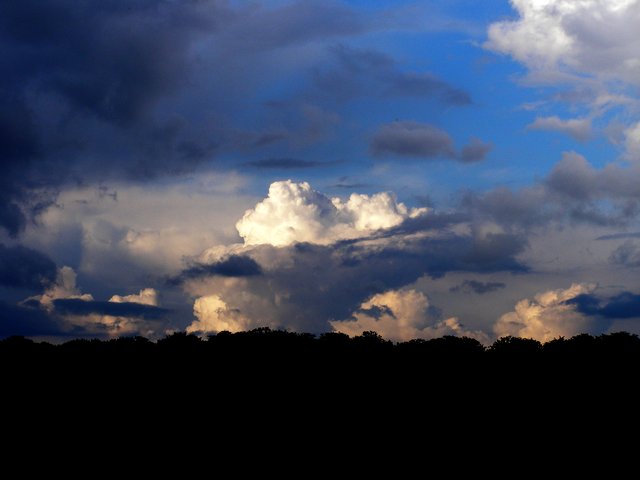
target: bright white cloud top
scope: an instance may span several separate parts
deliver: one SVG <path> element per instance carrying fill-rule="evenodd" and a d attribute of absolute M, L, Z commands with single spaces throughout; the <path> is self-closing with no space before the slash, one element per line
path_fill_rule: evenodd
<path fill-rule="evenodd" d="M 284 246 L 299 242 L 327 244 L 340 240 L 366 237 L 376 230 L 390 228 L 401 224 L 404 220 L 426 214 L 427 208 L 409 208 L 397 201 L 395 195 L 384 191 L 373 195 L 353 194 L 345 201 L 339 198 L 330 198 L 315 190 L 306 182 L 296 183 L 290 180 L 273 182 L 269 188 L 268 197 L 246 212 L 236 225 L 238 231 L 246 245 L 268 244 L 275 246 Z"/>

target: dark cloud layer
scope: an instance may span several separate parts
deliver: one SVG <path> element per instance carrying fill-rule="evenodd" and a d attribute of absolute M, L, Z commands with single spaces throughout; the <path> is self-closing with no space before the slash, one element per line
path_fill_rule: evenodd
<path fill-rule="evenodd" d="M 451 85 L 431 73 L 401 71 L 396 61 L 390 56 L 377 50 L 352 48 L 343 44 L 330 48 L 334 64 L 329 68 L 318 70 L 315 74 L 316 87 L 321 94 L 339 101 L 347 101 L 364 95 L 381 98 L 396 97 L 408 97 L 428 99 L 435 99 L 447 105 L 462 106 L 472 103 L 470 95 L 464 90 Z"/>
<path fill-rule="evenodd" d="M 262 169 L 278 169 L 283 170 L 304 169 L 315 168 L 330 165 L 330 163 L 328 162 L 311 161 L 293 158 L 270 158 L 248 162 L 245 164 L 251 167 Z"/>
<path fill-rule="evenodd" d="M 219 262 L 211 264 L 197 264 L 185 270 L 177 277 L 170 280 L 170 284 L 180 284 L 186 281 L 211 276 L 236 277 L 244 277 L 257 276 L 263 274 L 262 269 L 258 263 L 250 257 L 238 255 L 230 255 L 229 257 Z"/>
<path fill-rule="evenodd" d="M 0 226 L 16 237 L 42 208 L 55 201 L 58 190 L 69 184 L 121 179 L 144 181 L 163 175 L 187 172 L 216 158 L 219 152 L 266 148 L 283 139 L 296 144 L 317 141 L 338 116 L 318 105 L 297 102 L 296 107 L 303 118 L 294 127 L 271 128 L 271 117 L 251 127 L 236 116 L 241 105 L 264 80 L 258 80 L 273 50 L 304 47 L 308 42 L 329 42 L 363 32 L 370 27 L 368 18 L 337 2 L 294 2 L 282 5 L 232 3 L 220 0 L 174 2 L 170 0 L 47 1 L 26 0 L 22 2 L 4 2 L 0 7 L 0 144 Z M 292 168 L 292 163 L 282 164 L 277 168 Z"/>
<path fill-rule="evenodd" d="M 524 250 L 525 239 L 511 235 L 463 236 L 451 234 L 433 238 L 410 239 L 406 237 L 385 239 L 382 246 L 368 246 L 369 239 L 362 241 L 342 241 L 329 246 L 301 243 L 286 247 L 258 246 L 252 248 L 249 254 L 254 258 L 263 259 L 263 275 L 246 277 L 239 293 L 236 287 L 228 291 L 216 291 L 233 308 L 252 318 L 258 318 L 266 324 L 279 327 L 278 319 L 284 319 L 286 326 L 300 331 L 323 332 L 329 329 L 328 320 L 348 318 L 371 295 L 404 287 L 425 275 L 435 278 L 441 277 L 448 272 L 465 271 L 484 273 L 500 271 L 524 272 L 528 269 L 514 257 Z"/>
<path fill-rule="evenodd" d="M 475 293 L 481 295 L 502 289 L 506 287 L 506 284 L 501 282 L 482 282 L 475 280 L 464 280 L 461 284 L 450 288 L 450 292 L 457 293 L 461 292 L 466 293 Z"/>
<path fill-rule="evenodd" d="M 154 129 L 167 127 L 168 118 L 157 122 L 151 118 L 152 110 L 160 100 L 175 90 L 189 74 L 188 47 L 196 32 L 214 29 L 220 2 L 174 2 L 159 0 L 74 2 L 66 0 L 54 0 L 46 3 L 28 0 L 22 2 L 4 2 L 0 8 L 0 61 L 3 74 L 0 80 L 0 152 L 3 179 L 0 184 L 0 225 L 13 235 L 17 234 L 36 211 L 29 202 L 34 190 L 51 189 L 73 179 L 92 179 L 110 170 L 122 169 L 129 176 L 175 168 L 197 154 L 185 138 L 176 138 L 174 147 L 183 153 L 173 157 L 174 165 L 163 165 L 163 157 L 153 160 L 143 158 L 144 150 L 155 149 Z M 87 160 L 92 157 L 96 160 L 108 157 L 109 162 Z"/>
<path fill-rule="evenodd" d="M 607 299 L 603 299 L 595 295 L 580 295 L 568 303 L 575 304 L 581 313 L 592 316 L 598 316 L 612 320 L 619 319 L 640 318 L 640 295 L 629 292 L 623 292 Z"/>
<path fill-rule="evenodd" d="M 6 247 L 5 245 L 0 244 L 0 286 L 12 288 L 27 289 L 34 291 L 39 291 L 54 281 L 56 277 L 56 265 L 50 258 L 39 252 L 29 248 L 21 246 Z"/>
<path fill-rule="evenodd" d="M 166 316 L 169 311 L 163 308 L 151 305 L 129 302 L 88 301 L 79 299 L 57 299 L 53 301 L 56 312 L 65 315 L 87 315 L 92 314 L 116 316 L 117 317 L 126 317 L 143 318 L 149 320 L 155 320 Z"/>
<path fill-rule="evenodd" d="M 430 159 L 440 157 L 455 158 L 455 151 L 453 141 L 445 131 L 431 125 L 408 121 L 402 121 L 381 126 L 372 138 L 370 148 L 372 153 L 377 156 L 392 155 Z"/>

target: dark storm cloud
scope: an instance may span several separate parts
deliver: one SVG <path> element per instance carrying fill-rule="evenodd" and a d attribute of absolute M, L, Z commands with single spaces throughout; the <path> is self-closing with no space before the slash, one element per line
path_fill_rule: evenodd
<path fill-rule="evenodd" d="M 156 320 L 165 317 L 169 312 L 169 310 L 155 306 L 137 303 L 129 302 L 87 301 L 79 299 L 57 299 L 53 301 L 56 312 L 65 315 L 88 315 L 93 314 L 126 317 L 143 318 L 149 320 Z"/>
<path fill-rule="evenodd" d="M 56 277 L 56 265 L 49 257 L 35 250 L 21 246 L 15 246 L 7 247 L 0 243 L 0 286 L 11 288 L 39 291 L 54 281 Z"/>
<path fill-rule="evenodd" d="M 162 164 L 168 157 L 143 161 L 138 157 L 156 143 L 152 133 L 154 127 L 149 115 L 158 102 L 179 87 L 189 73 L 188 47 L 197 32 L 212 30 L 225 9 L 216 2 L 174 2 L 159 0 L 74 2 L 69 0 L 55 0 L 44 2 L 26 0 L 19 2 L 3 2 L 0 8 L 0 67 L 3 73 L 0 79 L 0 159 L 2 163 L 2 179 L 0 183 L 0 225 L 13 235 L 17 235 L 42 204 L 32 206 L 31 201 L 36 190 L 45 203 L 55 197 L 56 187 L 68 181 L 91 180 L 108 172 L 120 169 L 122 174 L 135 175 L 172 169 L 195 155 L 186 138 L 176 138 L 173 164 Z M 139 164 L 148 166 L 144 168 L 129 168 Z M 167 125 L 166 120 L 160 120 L 158 125 Z"/>
<path fill-rule="evenodd" d="M 260 5 L 244 9 L 242 21 L 237 21 L 233 23 L 225 30 L 223 40 L 230 50 L 236 53 L 257 52 L 301 44 L 313 41 L 352 35 L 362 32 L 367 28 L 367 20 L 352 9 L 333 1 L 308 0 L 293 2 L 273 8 L 266 8 Z"/>
<path fill-rule="evenodd" d="M 309 42 L 326 41 L 361 33 L 370 27 L 368 17 L 337 2 L 294 2 L 282 5 L 232 3 L 220 0 L 185 1 L 153 0 L 74 1 L 70 0 L 3 2 L 0 6 L 0 136 L 0 226 L 16 237 L 34 215 L 55 200 L 58 190 L 68 184 L 122 178 L 144 181 L 166 174 L 187 172 L 212 159 L 221 151 L 266 147 L 284 139 L 300 143 L 316 141 L 337 116 L 319 106 L 306 106 L 302 114 L 306 127 L 300 132 L 257 125 L 248 130 L 237 118 L 238 102 L 250 96 L 262 77 L 256 75 L 273 51 L 286 48 L 299 49 Z"/>
<path fill-rule="evenodd" d="M 607 299 L 603 299 L 591 294 L 581 295 L 569 301 L 570 304 L 575 304 L 580 312 L 586 315 L 603 317 L 612 320 L 619 319 L 640 318 L 640 295 L 629 292 L 623 292 Z"/>
<path fill-rule="evenodd" d="M 461 284 L 450 288 L 450 292 L 457 293 L 461 292 L 466 293 L 475 293 L 481 295 L 505 288 L 506 284 L 499 282 L 482 282 L 474 280 L 464 280 Z"/>
<path fill-rule="evenodd" d="M 169 283 L 177 285 L 186 281 L 211 276 L 236 277 L 249 277 L 262 275 L 262 269 L 258 263 L 250 257 L 238 255 L 230 255 L 229 257 L 221 261 L 211 264 L 197 264 L 183 271 L 180 275 L 169 280 Z"/>
<path fill-rule="evenodd" d="M 241 293 L 233 290 L 219 293 L 234 308 L 239 308 L 242 313 L 258 319 L 286 319 L 287 326 L 303 331 L 320 332 L 329 330 L 328 320 L 348 318 L 371 295 L 407 286 L 424 275 L 437 278 L 451 271 L 482 272 L 508 271 L 523 272 L 528 269 L 515 258 L 527 244 L 523 238 L 512 236 L 489 235 L 476 238 L 469 236 L 443 235 L 438 238 L 412 239 L 404 236 L 396 242 L 393 237 L 384 240 L 380 246 L 370 246 L 367 240 L 342 241 L 329 246 L 301 243 L 286 247 L 258 246 L 252 248 L 252 255 L 266 265 L 261 276 L 247 277 Z M 265 309 L 265 305 L 272 305 L 272 309 Z M 275 305 L 273 299 L 280 299 Z"/>
<path fill-rule="evenodd" d="M 0 301 L 0 338 L 16 335 L 24 336 L 45 335 L 56 335 L 60 334 L 60 329 L 58 324 L 55 319 L 42 309 L 19 305 L 15 305 Z"/>
<path fill-rule="evenodd" d="M 331 48 L 333 63 L 331 67 L 316 71 L 315 76 L 316 88 L 321 94 L 340 101 L 345 101 L 365 95 L 381 97 L 409 97 L 431 99 L 436 99 L 448 105 L 467 105 L 471 103 L 471 99 L 468 93 L 449 84 L 431 73 L 404 72 L 400 70 L 398 63 L 390 56 L 377 50 L 352 48 L 341 44 Z"/>
<path fill-rule="evenodd" d="M 270 158 L 248 162 L 245 164 L 251 167 L 262 169 L 279 169 L 283 170 L 304 169 L 314 168 L 326 166 L 332 164 L 328 162 L 311 161 L 293 158 L 288 158 Z"/>
<path fill-rule="evenodd" d="M 394 155 L 408 157 L 424 158 L 428 159 L 437 157 L 454 158 L 455 152 L 452 138 L 444 131 L 431 125 L 408 121 L 403 121 L 384 125 L 379 128 L 371 140 L 370 148 L 372 153 L 377 156 Z"/>
<path fill-rule="evenodd" d="M 469 163 L 478 162 L 484 160 L 486 156 L 492 149 L 493 145 L 489 143 L 484 143 L 481 139 L 473 138 L 468 144 L 463 147 L 459 155 L 459 160 L 465 163 Z"/>

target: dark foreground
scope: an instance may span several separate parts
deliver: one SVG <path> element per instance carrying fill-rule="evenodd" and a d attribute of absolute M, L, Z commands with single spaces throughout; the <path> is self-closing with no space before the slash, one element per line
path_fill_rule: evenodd
<path fill-rule="evenodd" d="M 234 334 L 226 332 L 203 339 L 181 333 L 171 335 L 155 343 L 141 337 L 107 340 L 73 340 L 60 345 L 37 343 L 17 336 L 0 341 L 0 359 L 5 381 L 31 389 L 42 389 L 50 392 L 64 389 L 117 391 L 125 389 L 130 393 L 163 392 L 167 394 L 217 392 L 219 397 L 250 394 L 259 403 L 288 392 L 294 395 L 317 394 L 338 399 L 349 394 L 389 395 L 394 392 L 411 394 L 411 398 L 429 397 L 430 402 L 455 391 L 461 401 L 480 392 L 501 392 L 508 396 L 518 394 L 537 395 L 574 389 L 600 394 L 605 389 L 616 391 L 639 380 L 640 338 L 627 332 L 597 336 L 581 335 L 568 339 L 558 339 L 542 344 L 534 340 L 506 337 L 487 347 L 470 338 L 443 337 L 438 339 L 391 343 L 371 331 L 354 338 L 334 333 L 317 336 L 264 329 Z"/>
<path fill-rule="evenodd" d="M 624 333 L 593 337 L 586 335 L 545 343 L 507 337 L 486 348 L 473 339 L 452 337 L 394 344 L 370 333 L 352 339 L 340 334 L 318 336 L 263 330 L 234 334 L 222 333 L 204 340 L 178 333 L 154 343 L 140 337 L 105 341 L 76 340 L 56 346 L 15 337 L 0 341 L 3 433 L 20 451 L 29 452 L 33 447 L 61 449 L 71 456 L 107 461 L 111 454 L 134 456 L 151 448 L 157 465 L 180 451 L 214 463 L 226 459 L 213 444 L 244 456 L 244 462 L 258 462 L 246 452 L 271 452 L 271 459 L 303 458 L 306 465 L 320 465 L 325 456 L 368 462 L 371 468 L 394 448 L 402 462 L 445 461 L 452 473 L 462 468 L 478 469 L 476 461 L 507 457 L 532 466 L 553 454 L 566 460 L 566 449 L 579 446 L 580 462 L 594 449 L 599 456 L 606 447 L 621 453 L 629 435 L 636 439 L 639 404 L 640 338 Z M 483 457 L 472 462 L 459 460 L 470 454 Z M 71 437 L 74 447 L 70 452 L 64 439 Z"/>

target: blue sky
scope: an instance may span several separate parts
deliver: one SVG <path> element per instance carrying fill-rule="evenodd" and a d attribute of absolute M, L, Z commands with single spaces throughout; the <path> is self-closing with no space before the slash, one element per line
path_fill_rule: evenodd
<path fill-rule="evenodd" d="M 21 334 L 44 338 L 143 334 L 155 338 L 176 330 L 204 333 L 266 326 L 318 333 L 333 330 L 355 334 L 371 328 L 394 340 L 450 334 L 472 336 L 486 342 L 506 333 L 540 339 L 617 330 L 640 331 L 640 291 L 636 285 L 640 258 L 640 45 L 636 34 L 640 5 L 636 0 L 390 1 L 227 1 L 181 2 L 142 0 L 79 5 L 68 0 L 3 5 L 0 11 L 0 61 L 6 74 L 0 81 L 0 246 L 0 335 Z"/>

